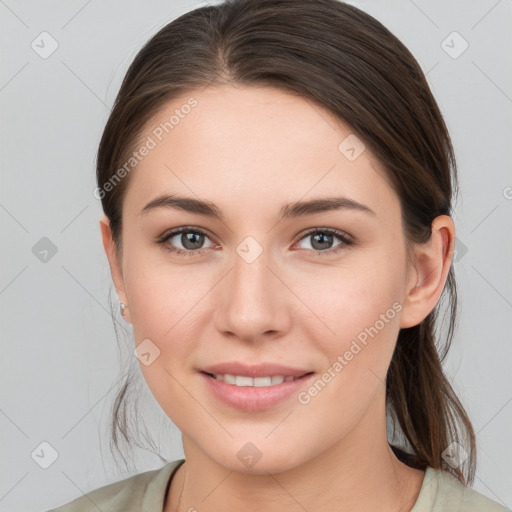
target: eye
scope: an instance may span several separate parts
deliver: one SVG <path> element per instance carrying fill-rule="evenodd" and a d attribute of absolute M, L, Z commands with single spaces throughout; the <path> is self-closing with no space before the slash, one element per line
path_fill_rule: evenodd
<path fill-rule="evenodd" d="M 192 256 L 198 254 L 202 254 L 203 250 L 214 247 L 219 247 L 212 243 L 205 247 L 205 239 L 209 239 L 208 234 L 201 229 L 189 226 L 184 226 L 164 233 L 156 242 L 170 252 L 184 256 Z M 301 237 L 300 241 L 310 239 L 310 248 L 306 247 L 315 257 L 338 252 L 355 243 L 350 236 L 343 232 L 330 228 L 314 228 Z M 332 248 L 332 242 L 337 238 L 340 242 Z"/>
<path fill-rule="evenodd" d="M 310 240 L 310 247 L 305 248 L 312 251 L 314 256 L 323 256 L 321 255 L 336 253 L 353 244 L 353 240 L 345 233 L 331 228 L 315 228 L 305 234 L 300 240 Z M 336 238 L 341 241 L 338 245 L 332 246 L 333 242 Z"/>
<path fill-rule="evenodd" d="M 203 247 L 205 239 L 209 239 L 208 235 L 202 230 L 198 228 L 185 226 L 178 228 L 166 233 L 155 242 L 162 245 L 167 250 L 173 253 L 185 256 L 190 256 L 202 253 L 202 249 L 216 246 L 213 243 L 207 247 Z M 178 244 L 182 244 L 180 248 Z"/>

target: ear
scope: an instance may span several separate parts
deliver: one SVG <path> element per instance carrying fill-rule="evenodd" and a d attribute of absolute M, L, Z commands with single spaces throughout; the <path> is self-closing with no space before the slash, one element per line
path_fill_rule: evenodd
<path fill-rule="evenodd" d="M 121 263 L 117 249 L 114 241 L 109 219 L 106 215 L 103 215 L 100 220 L 100 227 L 104 249 L 109 263 L 112 279 L 120 302 L 128 305 L 128 302 L 125 289 Z M 126 308 L 123 317 L 128 323 L 131 323 L 129 308 Z"/>
<path fill-rule="evenodd" d="M 438 301 L 443 291 L 451 265 L 455 244 L 455 228 L 452 218 L 446 215 L 442 215 L 435 218 L 431 225 L 431 239 L 425 244 L 415 244 L 414 249 L 414 259 L 413 266 L 408 283 L 408 291 L 404 300 L 400 324 L 401 329 L 411 327 L 420 324 L 434 308 Z"/>

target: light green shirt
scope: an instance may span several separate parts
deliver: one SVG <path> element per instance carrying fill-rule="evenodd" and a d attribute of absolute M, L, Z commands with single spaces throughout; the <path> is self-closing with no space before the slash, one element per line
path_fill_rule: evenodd
<path fill-rule="evenodd" d="M 47 512 L 96 512 L 100 510 L 104 512 L 162 512 L 167 491 L 175 471 L 186 459 L 179 459 L 169 463 L 160 469 L 140 473 L 128 478 L 96 489 L 56 509 Z M 427 467 L 422 485 L 416 502 L 411 512 L 506 512 L 508 509 L 478 492 L 461 484 L 454 476 L 447 472 Z"/>

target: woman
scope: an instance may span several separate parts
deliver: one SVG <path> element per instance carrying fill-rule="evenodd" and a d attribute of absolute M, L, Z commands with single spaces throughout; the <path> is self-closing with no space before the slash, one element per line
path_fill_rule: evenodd
<path fill-rule="evenodd" d="M 443 372 L 436 342 L 449 346 L 455 325 L 456 287 L 452 264 L 456 229 L 451 217 L 457 170 L 449 133 L 420 68 L 408 50 L 378 21 L 358 9 L 334 0 L 229 0 L 222 4 L 193 10 L 164 27 L 139 52 L 126 75 L 101 140 L 97 161 L 98 194 L 105 213 L 99 225 L 124 319 L 132 326 L 142 374 L 157 402 L 182 433 L 185 458 L 93 491 L 56 510 L 152 510 L 156 511 L 279 510 L 499 511 L 505 508 L 469 488 L 475 473 L 475 438 L 471 423 Z M 446 339 L 437 340 L 435 332 L 443 296 L 449 301 L 450 323 Z"/>

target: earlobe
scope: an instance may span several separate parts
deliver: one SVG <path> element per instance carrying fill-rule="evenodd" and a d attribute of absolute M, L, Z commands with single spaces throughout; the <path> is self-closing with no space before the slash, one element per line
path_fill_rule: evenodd
<path fill-rule="evenodd" d="M 126 305 L 128 304 L 124 283 L 122 268 L 117 249 L 114 241 L 109 218 L 105 215 L 103 215 L 100 220 L 100 227 L 103 245 L 109 264 L 111 275 L 120 303 Z M 128 322 L 130 322 L 130 317 L 128 307 L 123 308 L 123 318 Z"/>
<path fill-rule="evenodd" d="M 435 218 L 431 226 L 431 239 L 425 244 L 419 244 L 415 246 L 414 270 L 411 275 L 414 281 L 408 290 L 404 301 L 400 324 L 401 329 L 411 327 L 420 324 L 434 308 L 442 294 L 452 262 L 455 240 L 455 228 L 452 218 L 446 215 L 442 215 Z"/>

